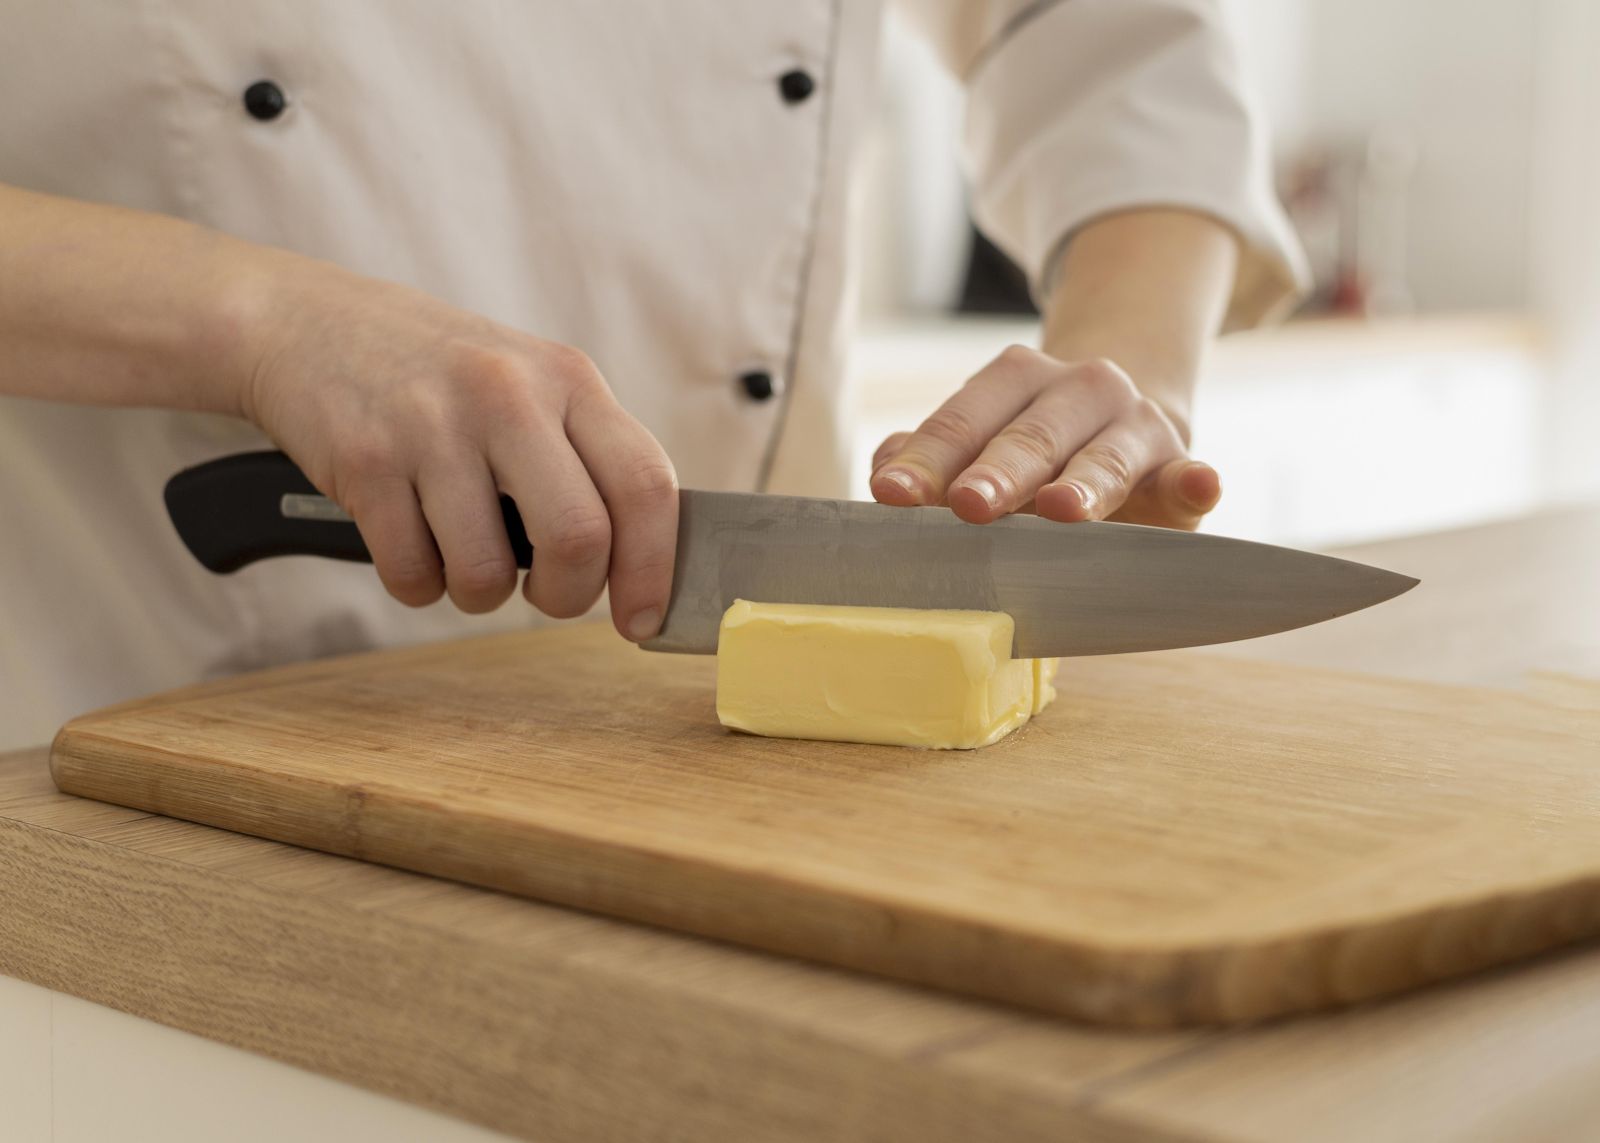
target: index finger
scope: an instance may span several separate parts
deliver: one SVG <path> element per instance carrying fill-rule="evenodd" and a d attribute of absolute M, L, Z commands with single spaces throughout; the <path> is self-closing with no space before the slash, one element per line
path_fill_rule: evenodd
<path fill-rule="evenodd" d="M 610 602 L 615 627 L 627 638 L 639 643 L 657 634 L 664 617 L 672 585 L 678 524 L 678 483 L 671 461 L 654 437 L 607 392 L 595 391 L 570 407 L 567 419 L 568 436 L 595 483 L 611 517 L 613 538 L 609 576 Z"/>
<path fill-rule="evenodd" d="M 977 458 L 986 444 L 1027 406 L 1042 385 L 1061 365 L 1023 347 L 1011 347 L 982 369 L 920 424 L 917 430 L 901 439 L 892 455 L 876 457 L 870 488 L 877 501 L 899 507 L 943 503 L 951 481 Z"/>

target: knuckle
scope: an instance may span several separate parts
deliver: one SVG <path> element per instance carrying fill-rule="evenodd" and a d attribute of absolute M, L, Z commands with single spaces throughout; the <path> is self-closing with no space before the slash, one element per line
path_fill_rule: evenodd
<path fill-rule="evenodd" d="M 393 422 L 427 431 L 449 422 L 454 399 L 454 385 L 440 385 L 437 378 L 427 375 L 420 375 L 402 379 L 393 386 L 388 404 Z"/>
<path fill-rule="evenodd" d="M 1051 424 L 1041 419 L 1032 417 L 1014 422 L 1000 433 L 1004 444 L 1021 455 L 1020 460 L 1040 465 L 1053 465 L 1062 459 L 1063 447 L 1057 430 Z"/>
<path fill-rule="evenodd" d="M 1108 442 L 1091 442 L 1078 453 L 1079 457 L 1099 472 L 1106 483 L 1114 487 L 1130 487 L 1134 478 L 1134 465 L 1127 451 L 1119 446 Z"/>
<path fill-rule="evenodd" d="M 1127 415 L 1132 420 L 1146 426 L 1158 426 L 1166 423 L 1167 418 L 1156 402 L 1146 396 L 1141 395 L 1135 399 Z"/>
<path fill-rule="evenodd" d="M 404 602 L 422 603 L 431 602 L 442 591 L 437 564 L 417 552 L 399 556 L 389 561 L 385 571 L 384 580 L 391 593 Z"/>
<path fill-rule="evenodd" d="M 1032 394 L 1051 384 L 1064 373 L 1064 363 L 1035 349 L 1014 343 L 1005 349 L 995 359 L 995 368 L 976 377 L 985 387 L 1014 394 Z"/>
<path fill-rule="evenodd" d="M 335 480 L 335 498 L 353 511 L 358 502 L 366 500 L 379 489 L 404 472 L 399 450 L 389 439 L 376 435 L 363 435 L 347 442 L 341 450 Z"/>
<path fill-rule="evenodd" d="M 463 351 L 462 362 L 453 379 L 457 390 L 473 407 L 499 420 L 515 420 L 519 418 L 532 391 L 529 371 L 525 362 L 514 355 L 497 348 L 473 347 Z"/>
<path fill-rule="evenodd" d="M 1109 359 L 1103 358 L 1091 358 L 1078 363 L 1074 371 L 1080 383 L 1084 384 L 1096 389 L 1113 392 L 1134 390 L 1132 381 L 1124 370 Z"/>
<path fill-rule="evenodd" d="M 980 444 L 980 430 L 973 416 L 960 406 L 951 404 L 940 407 L 923 422 L 916 435 L 954 450 L 968 450 Z"/>
<path fill-rule="evenodd" d="M 544 368 L 552 375 L 577 388 L 589 388 L 602 382 L 602 376 L 595 362 L 580 349 L 563 343 L 547 343 L 541 352 Z"/>
<path fill-rule="evenodd" d="M 1178 431 L 1169 414 L 1159 403 L 1148 397 L 1141 395 L 1135 402 L 1128 416 L 1138 426 L 1146 431 L 1159 434 L 1167 438 L 1174 444 L 1182 443 Z"/>
<path fill-rule="evenodd" d="M 567 508 L 552 522 L 548 544 L 550 556 L 561 563 L 573 565 L 587 565 L 605 559 L 609 553 L 611 538 L 610 522 L 604 512 L 587 506 Z"/>
<path fill-rule="evenodd" d="M 1027 368 L 1038 364 L 1045 357 L 1039 351 L 1018 343 L 1013 343 L 1006 346 L 997 356 L 996 361 L 1010 368 Z"/>
<path fill-rule="evenodd" d="M 653 451 L 631 465 L 625 477 L 625 494 L 630 500 L 648 507 L 658 507 L 674 499 L 678 491 L 678 481 L 674 467 L 665 455 Z"/>
<path fill-rule="evenodd" d="M 460 360 L 457 375 L 462 382 L 482 392 L 495 393 L 517 390 L 527 383 L 527 369 L 525 363 L 517 356 L 502 348 L 473 345 L 459 348 Z"/>
<path fill-rule="evenodd" d="M 473 594 L 483 594 L 504 590 L 513 579 L 516 570 L 510 558 L 498 551 L 489 542 L 484 542 L 448 568 L 452 587 Z"/>

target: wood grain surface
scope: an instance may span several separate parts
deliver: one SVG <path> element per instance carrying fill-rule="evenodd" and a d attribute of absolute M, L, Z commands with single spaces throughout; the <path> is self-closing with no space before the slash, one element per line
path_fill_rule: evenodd
<path fill-rule="evenodd" d="M 640 926 L 57 793 L 42 749 L 0 757 L 0 971 L 544 1143 L 604 1140 L 900 1141 L 1181 1140 L 1185 1143 L 1387 1143 L 1592 1140 L 1600 1108 L 1600 948 L 1592 944 L 1335 1013 L 1232 1029 L 1153 1033 L 1094 1028 Z M 1600 690 L 1581 663 L 1600 659 L 1600 509 L 1581 509 L 1341 553 L 1424 576 L 1423 586 L 1384 606 L 1393 615 L 1350 639 L 1338 623 L 1240 646 L 1270 658 L 1515 684 L 1530 662 L 1589 675 L 1589 680 L 1539 675 L 1531 694 L 1600 714 Z M 324 668 L 314 663 L 283 677 L 312 678 Z"/>
<path fill-rule="evenodd" d="M 941 752 L 761 739 L 723 732 L 712 713 L 712 660 L 642 654 L 592 625 L 325 662 L 146 701 L 76 720 L 56 740 L 51 765 L 63 791 L 843 966 L 1097 1022 L 1152 1026 L 1243 1021 L 1360 1001 L 1538 952 L 1600 931 L 1600 717 L 1576 704 L 1487 689 L 1459 688 L 1242 662 L 1189 652 L 1084 660 L 1066 667 L 1058 703 L 1012 739 L 982 752 Z"/>
<path fill-rule="evenodd" d="M 1096 1031 L 944 995 L 58 793 L 50 782 L 45 749 L 0 756 L 0 973 L 108 1005 L 540 1143 L 610 1140 L 912 1143 L 1037 1142 L 1126 1138 L 1083 1104 L 1099 1086 L 1201 1042 L 1205 1034 Z M 1007 1047 L 1027 1052 L 1024 1067 L 1006 1056 Z"/>

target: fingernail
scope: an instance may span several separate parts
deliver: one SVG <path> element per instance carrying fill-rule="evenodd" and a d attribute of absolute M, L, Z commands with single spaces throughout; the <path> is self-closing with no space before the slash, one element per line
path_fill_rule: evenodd
<path fill-rule="evenodd" d="M 890 469 L 880 473 L 880 478 L 885 480 L 901 488 L 911 496 L 917 496 L 917 489 L 910 474 L 900 469 Z"/>
<path fill-rule="evenodd" d="M 963 481 L 963 486 L 976 493 L 983 501 L 988 508 L 993 509 L 998 508 L 998 490 L 993 481 L 985 477 L 977 477 Z"/>
<path fill-rule="evenodd" d="M 1210 506 L 1211 499 L 1209 495 L 1201 496 L 1194 494 L 1192 490 L 1184 487 L 1183 478 L 1192 473 L 1200 471 L 1208 467 L 1202 463 L 1197 462 L 1188 465 L 1180 476 L 1179 485 L 1180 495 L 1192 507 L 1203 510 Z"/>
<path fill-rule="evenodd" d="M 652 637 L 659 632 L 661 621 L 661 612 L 655 608 L 647 608 L 636 613 L 630 620 L 627 627 L 629 638 L 636 642 L 641 642 Z"/>
<path fill-rule="evenodd" d="M 1087 487 L 1075 482 L 1066 482 L 1065 487 L 1070 488 L 1078 499 L 1085 512 L 1089 512 L 1093 510 L 1095 499 L 1092 493 Z"/>

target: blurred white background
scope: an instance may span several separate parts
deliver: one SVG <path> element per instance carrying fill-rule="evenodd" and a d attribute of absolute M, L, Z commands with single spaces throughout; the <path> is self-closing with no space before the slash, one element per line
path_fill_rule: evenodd
<path fill-rule="evenodd" d="M 1317 296 L 1287 325 L 1223 339 L 1208 367 L 1195 417 L 1195 453 L 1220 468 L 1227 491 L 1207 530 L 1305 546 L 1354 541 L 1464 524 L 1600 494 L 1600 208 L 1600 5 L 1590 0 L 1227 0 L 1256 97 L 1272 124 L 1282 189 L 1317 271 Z M 866 461 L 883 434 L 914 423 L 1008 342 L 1038 343 L 1036 325 L 1027 315 L 956 315 L 972 245 L 959 164 L 962 93 L 921 42 L 892 20 L 886 42 L 886 92 L 870 158 L 863 236 L 870 254 L 861 285 L 863 325 L 853 362 L 858 407 L 857 495 L 865 495 Z"/>

